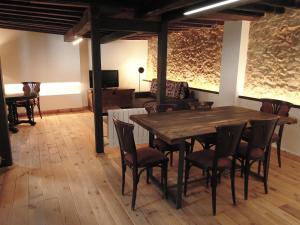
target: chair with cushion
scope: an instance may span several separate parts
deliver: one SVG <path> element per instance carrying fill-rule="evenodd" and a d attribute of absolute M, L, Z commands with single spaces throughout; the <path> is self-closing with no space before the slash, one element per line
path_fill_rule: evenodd
<path fill-rule="evenodd" d="M 216 128 L 217 133 L 216 134 L 217 139 L 216 146 L 215 150 L 206 149 L 202 151 L 199 151 L 191 153 L 186 157 L 185 180 L 184 185 L 184 193 L 186 196 L 187 190 L 187 185 L 191 166 L 195 166 L 203 170 L 212 172 L 211 176 L 212 198 L 212 203 L 213 215 L 217 214 L 216 213 L 216 194 L 217 180 L 220 174 L 226 169 L 230 169 L 231 185 L 232 197 L 234 206 L 236 204 L 235 195 L 235 186 L 234 188 L 235 180 L 235 155 L 236 151 L 241 139 L 242 133 L 245 127 L 246 123 L 239 123 L 239 124 L 220 126 Z"/>
<path fill-rule="evenodd" d="M 169 155 L 170 155 L 170 164 L 172 167 L 173 163 L 173 153 L 177 151 L 179 151 L 180 147 L 179 144 L 175 144 L 171 145 L 159 138 L 155 138 L 153 141 L 153 147 L 164 153 L 166 156 Z M 155 113 L 161 113 L 170 111 L 174 111 L 178 109 L 176 104 L 160 104 L 158 105 L 150 106 L 145 108 L 148 113 L 148 114 Z M 186 143 L 186 148 L 187 154 L 189 151 L 189 145 L 190 144 Z"/>
<path fill-rule="evenodd" d="M 289 112 L 293 104 L 291 103 L 278 100 L 270 99 L 262 99 L 262 106 L 260 110 L 263 112 L 272 113 L 281 116 L 289 116 Z M 272 139 L 272 143 L 276 143 L 277 150 L 277 154 L 278 162 L 279 167 L 281 167 L 281 144 L 283 133 L 284 128 L 284 124 L 280 125 L 279 126 L 278 133 L 276 132 L 277 133 L 274 132 Z"/>
<path fill-rule="evenodd" d="M 36 98 L 31 100 L 30 99 L 30 104 L 32 108 L 32 109 L 36 106 L 38 107 L 38 111 L 39 111 L 40 118 L 42 118 L 42 115 L 40 107 L 40 95 L 39 97 L 40 89 L 40 82 L 22 82 L 23 86 L 23 89 L 24 95 L 36 95 Z M 17 103 L 17 107 L 26 107 L 28 103 L 27 101 L 18 101 Z"/>
<path fill-rule="evenodd" d="M 236 155 L 237 159 L 241 161 L 242 170 L 244 174 L 244 195 L 245 201 L 248 197 L 248 183 L 250 170 L 252 165 L 256 162 L 263 161 L 263 171 L 264 169 L 263 179 L 265 191 L 266 195 L 268 192 L 268 185 L 267 187 L 270 155 L 272 137 L 277 123 L 278 122 L 278 118 L 274 119 L 264 120 L 250 120 L 251 128 L 248 138 L 248 142 L 242 141 L 237 151 Z"/>
<path fill-rule="evenodd" d="M 135 206 L 137 191 L 137 186 L 141 175 L 143 171 L 147 170 L 147 181 L 148 183 L 150 169 L 154 167 L 160 167 L 161 169 L 162 183 L 164 191 L 164 195 L 167 199 L 167 180 L 168 162 L 168 158 L 164 154 L 157 150 L 153 148 L 149 147 L 145 147 L 136 149 L 133 132 L 134 126 L 133 124 L 126 123 L 119 120 L 113 118 L 114 123 L 117 133 L 120 147 L 122 170 L 122 195 L 124 195 L 125 178 L 126 168 L 127 166 L 132 169 L 133 185 L 133 191 L 131 208 L 134 210 Z"/>
<path fill-rule="evenodd" d="M 207 134 L 191 138 L 191 152 L 193 152 L 195 141 L 197 141 L 202 145 L 203 149 L 208 149 L 215 145 L 216 143 L 216 136 L 213 132 L 213 134 Z M 206 111 L 208 111 L 212 109 L 212 106 L 214 102 L 208 101 L 199 101 L 201 102 L 197 102 L 189 103 L 189 105 L 191 110 Z"/>

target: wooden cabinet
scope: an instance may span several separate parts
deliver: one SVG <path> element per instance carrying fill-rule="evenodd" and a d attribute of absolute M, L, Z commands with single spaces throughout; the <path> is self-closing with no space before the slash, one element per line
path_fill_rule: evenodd
<path fill-rule="evenodd" d="M 134 93 L 135 89 L 103 89 L 102 94 L 103 109 L 104 108 L 105 108 L 117 106 L 121 108 L 131 108 L 133 105 Z M 93 102 L 93 89 L 89 89 L 88 92 L 88 107 L 92 112 L 93 110 L 93 106 L 92 108 Z"/>

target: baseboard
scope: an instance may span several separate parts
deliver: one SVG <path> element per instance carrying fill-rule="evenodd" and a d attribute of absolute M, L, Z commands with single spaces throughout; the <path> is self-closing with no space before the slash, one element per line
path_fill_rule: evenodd
<path fill-rule="evenodd" d="M 82 112 L 89 111 L 88 108 L 88 106 L 85 107 L 73 108 L 60 109 L 48 110 L 44 110 L 42 111 L 42 115 L 47 115 L 60 114 L 76 112 Z M 21 116 L 19 117 L 26 116 L 26 113 L 20 113 L 17 115 Z M 38 117 L 39 116 L 38 112 L 35 111 L 35 117 Z"/>

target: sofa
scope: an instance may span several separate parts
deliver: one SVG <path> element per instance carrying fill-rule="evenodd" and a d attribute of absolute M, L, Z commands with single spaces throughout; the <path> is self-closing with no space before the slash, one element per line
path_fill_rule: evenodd
<path fill-rule="evenodd" d="M 166 103 L 171 104 L 176 104 L 178 108 L 187 109 L 189 108 L 189 103 L 197 101 L 194 97 L 194 94 L 190 89 L 187 82 L 180 82 L 168 80 L 166 82 Z M 158 84 L 157 79 L 153 79 L 151 82 L 150 91 L 148 92 L 139 92 L 135 93 L 134 106 L 136 108 L 143 108 L 147 106 L 152 106 L 156 104 L 156 96 L 158 88 Z"/>

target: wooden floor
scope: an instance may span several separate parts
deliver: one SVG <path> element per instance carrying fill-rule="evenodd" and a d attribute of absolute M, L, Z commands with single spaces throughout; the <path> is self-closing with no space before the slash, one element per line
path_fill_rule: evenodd
<path fill-rule="evenodd" d="M 106 149 L 106 154 L 96 157 L 94 149 L 92 114 L 87 112 L 83 113 L 46 116 L 33 127 L 25 125 L 20 127 L 20 132 L 11 136 L 13 151 L 14 167 L 0 170 L 0 225 L 54 225 L 58 224 L 81 225 L 101 224 L 105 225 L 154 224 L 172 225 L 181 224 L 243 224 L 300 224 L 300 159 L 291 155 L 283 154 L 283 169 L 278 169 L 275 159 L 272 155 L 269 181 L 270 187 L 268 196 L 263 193 L 263 184 L 253 178 L 250 179 L 250 194 L 248 202 L 243 200 L 243 179 L 236 175 L 237 207 L 232 206 L 228 177 L 223 178 L 222 182 L 217 191 L 217 216 L 212 217 L 210 189 L 205 187 L 203 182 L 192 183 L 188 188 L 188 196 L 184 198 L 182 209 L 176 210 L 172 203 L 161 198 L 161 194 L 157 187 L 146 183 L 143 176 L 139 184 L 136 211 L 131 211 L 130 207 L 131 197 L 131 175 L 127 173 L 126 193 L 123 197 L 120 192 L 120 161 L 118 149 Z M 176 164 L 169 171 L 170 183 L 175 182 Z M 203 177 L 201 171 L 192 168 L 192 179 Z"/>

